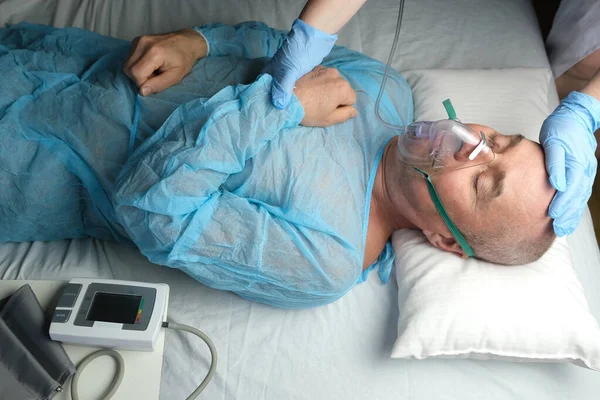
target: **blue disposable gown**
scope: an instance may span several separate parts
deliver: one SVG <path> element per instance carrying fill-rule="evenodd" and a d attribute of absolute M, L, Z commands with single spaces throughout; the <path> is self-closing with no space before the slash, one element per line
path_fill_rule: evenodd
<path fill-rule="evenodd" d="M 27 120 L 27 128 L 15 127 L 8 136 L 17 142 L 34 143 L 43 163 L 34 170 L 36 178 L 16 189 L 17 193 L 39 184 L 55 198 L 54 202 L 69 202 L 71 206 L 51 205 L 56 219 L 67 221 L 49 234 L 44 216 L 24 205 L 20 206 L 31 227 L 23 240 L 55 239 L 88 235 L 134 242 L 152 262 L 182 270 L 211 287 L 232 291 L 246 298 L 282 307 L 307 307 L 333 302 L 365 277 L 362 268 L 372 186 L 384 146 L 395 133 L 375 122 L 373 107 L 384 69 L 383 64 L 341 47 L 335 48 L 323 65 L 337 68 L 357 92 L 358 118 L 329 128 L 307 128 L 298 125 L 305 114 L 297 98 L 284 110 L 277 110 L 270 103 L 271 76 L 256 75 L 281 44 L 284 34 L 255 22 L 236 26 L 212 25 L 199 28 L 209 42 L 210 52 L 180 84 L 152 97 L 136 97 L 136 89 L 119 70 L 128 50 L 126 43 L 87 32 L 26 26 L 12 27 L 12 33 L 0 30 L 0 38 L 7 55 L 0 46 L 0 68 L 25 47 L 28 61 L 15 63 L 22 69 L 16 78 L 32 73 L 32 65 L 40 70 L 40 52 L 59 52 L 45 59 L 44 71 L 51 71 L 39 81 L 23 77 L 23 88 L 11 100 L 0 102 L 1 121 Z M 382 106 L 382 115 L 394 124 L 412 123 L 412 99 L 409 87 L 400 75 L 393 71 Z M 375 264 L 384 282 L 388 278 L 394 253 L 389 243 Z M 10 43 L 16 31 L 22 37 L 37 34 L 44 45 L 33 49 Z M 54 101 L 40 102 L 51 85 L 60 86 L 51 90 Z M 41 169 L 47 159 L 57 164 L 53 169 Z M 22 222 L 14 216 L 6 220 L 16 227 Z M 65 89 L 76 92 L 70 97 L 60 98 Z M 0 158 L 4 162 L 11 154 L 3 153 Z M 15 181 L 14 174 L 1 179 Z M 8 233 L 3 240 L 16 240 Z M 36 163 L 34 155 L 27 171 Z M 38 197 L 32 205 L 43 203 Z M 65 65 L 55 65 L 64 58 Z M 63 71 L 73 63 L 73 70 Z"/>

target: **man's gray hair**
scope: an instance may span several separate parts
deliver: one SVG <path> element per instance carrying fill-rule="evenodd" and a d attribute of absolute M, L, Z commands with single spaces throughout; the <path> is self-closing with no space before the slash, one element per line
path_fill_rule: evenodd
<path fill-rule="evenodd" d="M 541 235 L 535 236 L 527 235 L 527 230 L 509 226 L 499 227 L 492 232 L 488 232 L 484 234 L 466 231 L 465 236 L 475 253 L 477 258 L 494 263 L 506 265 L 521 265 L 530 263 L 536 261 L 543 256 L 550 247 L 556 237 L 550 220 Z"/>

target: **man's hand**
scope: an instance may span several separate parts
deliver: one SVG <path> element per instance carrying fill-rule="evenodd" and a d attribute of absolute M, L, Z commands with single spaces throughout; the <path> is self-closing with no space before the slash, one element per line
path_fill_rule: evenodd
<path fill-rule="evenodd" d="M 336 69 L 319 66 L 298 80 L 295 87 L 294 92 L 300 101 L 304 109 L 305 115 L 301 123 L 303 126 L 316 126 L 323 127 L 344 122 L 349 119 L 358 116 L 358 111 L 352 106 L 356 100 L 356 94 L 347 81 L 342 77 Z"/>
<path fill-rule="evenodd" d="M 193 29 L 184 29 L 184 30 L 163 34 L 138 37 L 133 40 L 130 54 L 124 66 L 124 71 L 140 88 L 140 93 L 144 96 L 159 92 L 179 82 L 191 69 L 197 59 L 206 56 L 208 48 L 205 38 Z"/>

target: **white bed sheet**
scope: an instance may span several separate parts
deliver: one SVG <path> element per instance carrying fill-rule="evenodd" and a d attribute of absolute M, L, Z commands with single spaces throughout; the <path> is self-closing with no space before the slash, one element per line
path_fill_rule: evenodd
<path fill-rule="evenodd" d="M 201 398 L 208 399 L 311 399 L 502 400 L 533 399 L 556 400 L 593 400 L 600 389 L 600 381 L 596 372 L 565 364 L 520 364 L 494 361 L 440 360 L 415 361 L 393 360 L 388 358 L 395 339 L 398 315 L 397 286 L 393 283 L 382 286 L 375 275 L 334 304 L 310 310 L 281 310 L 243 300 L 230 293 L 208 289 L 176 270 L 150 265 L 136 251 L 89 240 L 54 242 L 51 247 L 44 243 L 28 243 L 5 245 L 0 257 L 0 278 L 38 279 L 42 278 L 67 279 L 73 276 L 92 276 L 168 283 L 171 287 L 169 315 L 171 320 L 199 327 L 211 336 L 219 352 L 219 362 L 216 376 Z M 209 353 L 198 339 L 167 331 L 160 399 L 183 399 L 190 393 L 208 369 Z"/>
<path fill-rule="evenodd" d="M 449 68 L 549 67 L 534 10 L 528 0 L 487 0 L 483 1 L 463 0 L 406 0 L 404 18 L 394 66 L 401 71 L 409 69 Z M 211 22 L 235 23 L 250 20 L 260 20 L 276 28 L 287 30 L 303 8 L 304 1 L 294 0 L 171 0 L 0 0 L 0 24 L 26 21 L 53 25 L 58 27 L 74 26 L 129 40 L 142 34 L 159 33 Z M 338 43 L 362 52 L 382 61 L 387 61 L 396 25 L 399 0 L 369 0 L 358 13 L 341 31 Z"/>
<path fill-rule="evenodd" d="M 334 304 L 316 309 L 296 311 L 279 310 L 245 301 L 232 294 L 209 289 L 178 271 L 149 264 L 137 251 L 112 244 L 88 239 L 47 243 L 4 244 L 0 246 L 0 277 L 4 279 L 68 279 L 74 276 L 103 277 L 166 282 L 171 286 L 170 319 L 200 327 L 213 338 L 220 353 L 217 375 L 201 398 L 210 399 L 364 399 L 471 400 L 558 399 L 591 400 L 600 392 L 600 379 L 597 373 L 569 365 L 533 364 L 441 360 L 417 361 L 390 360 L 389 355 L 396 336 L 397 311 L 397 288 L 395 284 L 381 285 L 375 275 Z M 531 4 L 524 0 L 453 1 L 451 6 L 445 0 L 408 0 L 395 66 L 402 70 L 423 68 L 549 67 Z M 192 0 L 182 1 L 146 0 L 83 1 L 71 0 L 0 0 L 0 23 L 26 21 L 63 26 L 76 26 L 127 39 L 141 34 L 168 31 L 206 22 L 221 21 L 231 23 L 246 20 L 262 20 L 281 29 L 287 28 L 303 6 L 299 1 Z M 179 333 L 167 332 L 161 395 L 164 399 L 186 398 L 207 371 L 209 356 L 202 343 Z M 369 0 L 366 5 L 341 33 L 340 42 L 381 60 L 386 61 L 395 26 L 397 2 L 393 0 Z M 589 216 L 587 212 L 580 227 L 569 240 L 575 264 L 595 316 L 600 319 L 600 255 Z"/>

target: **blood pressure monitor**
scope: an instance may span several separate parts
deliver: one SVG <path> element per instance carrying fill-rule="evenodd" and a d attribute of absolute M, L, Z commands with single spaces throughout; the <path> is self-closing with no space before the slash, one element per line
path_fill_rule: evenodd
<path fill-rule="evenodd" d="M 166 315 L 169 293 L 169 285 L 113 280 L 78 278 L 69 281 L 60 298 L 53 315 L 49 331 L 51 339 L 65 343 L 101 347 L 148 351 L 152 351 Z"/>

